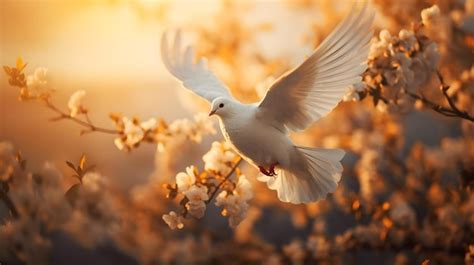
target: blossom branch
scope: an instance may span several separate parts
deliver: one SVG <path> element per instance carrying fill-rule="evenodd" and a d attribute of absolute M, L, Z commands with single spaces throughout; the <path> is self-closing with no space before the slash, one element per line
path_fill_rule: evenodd
<path fill-rule="evenodd" d="M 448 94 L 447 92 L 450 87 L 444 83 L 444 79 L 440 72 L 436 70 L 436 74 L 439 80 L 440 84 L 440 89 L 442 92 L 450 107 L 451 108 L 444 107 L 426 98 L 425 96 L 416 94 L 416 93 L 407 92 L 407 96 L 408 95 L 413 98 L 422 102 L 434 111 L 448 117 L 455 117 L 465 119 L 474 122 L 474 117 L 470 115 L 465 111 L 459 110 L 454 101 Z"/>
<path fill-rule="evenodd" d="M 46 106 L 46 107 L 60 115 L 59 116 L 58 118 L 54 118 L 53 121 L 61 120 L 62 119 L 67 119 L 72 121 L 82 126 L 87 128 L 90 132 L 95 132 L 93 131 L 109 134 L 118 134 L 121 133 L 117 130 L 110 129 L 99 127 L 93 124 L 90 119 L 87 113 L 84 113 L 85 117 L 86 117 L 86 121 L 73 117 L 70 115 L 62 111 L 54 105 L 52 104 L 48 98 L 47 98 L 43 100 Z"/>
<path fill-rule="evenodd" d="M 242 159 L 240 156 L 238 160 L 232 168 L 231 170 L 223 180 L 217 185 L 215 190 L 213 192 L 209 198 L 206 202 L 206 204 L 209 204 L 213 199 L 216 195 L 219 190 L 222 186 L 233 174 L 239 165 L 242 161 Z"/>
<path fill-rule="evenodd" d="M 171 229 L 182 229 L 184 226 L 183 221 L 189 215 L 198 219 L 203 217 L 208 205 L 214 200 L 216 206 L 222 207 L 221 215 L 229 218 L 229 226 L 234 228 L 246 217 L 249 206 L 248 202 L 253 196 L 252 188 L 246 177 L 237 170 L 243 159 L 233 151 L 228 143 L 215 141 L 212 145 L 211 149 L 203 156 L 204 166 L 204 170 L 201 172 L 194 166 L 187 167 L 185 172 L 179 172 L 176 176 L 176 183 L 163 185 L 164 188 L 168 190 L 166 197 L 170 199 L 180 198 L 179 204 L 182 211 L 179 214 L 173 211 L 163 215 L 163 219 Z M 238 177 L 235 181 L 231 177 L 235 172 Z"/>
<path fill-rule="evenodd" d="M 437 76 L 440 82 L 440 88 L 450 107 L 445 107 L 434 102 L 423 95 L 422 95 L 408 91 L 405 91 L 406 95 L 407 95 L 414 99 L 422 102 L 426 106 L 432 110 L 444 116 L 448 117 L 452 117 L 464 119 L 474 122 L 474 117 L 465 111 L 460 110 L 456 105 L 453 99 L 447 92 L 450 86 L 445 84 L 442 75 L 437 70 L 436 72 Z M 378 89 L 371 87 L 367 89 L 368 94 L 374 98 L 375 105 L 378 100 L 380 100 L 386 104 L 388 104 L 392 101 L 382 95 Z"/>

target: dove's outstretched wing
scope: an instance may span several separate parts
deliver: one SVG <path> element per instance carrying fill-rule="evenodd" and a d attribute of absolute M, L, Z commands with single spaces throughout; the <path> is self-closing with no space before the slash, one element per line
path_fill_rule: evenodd
<path fill-rule="evenodd" d="M 368 8 L 367 3 L 356 13 L 353 8 L 349 16 L 339 24 L 336 28 L 320 45 L 309 58 L 298 67 L 279 78 L 269 89 L 259 105 L 259 113 L 261 117 L 276 126 L 285 127 L 294 131 L 305 129 L 312 123 L 329 113 L 343 97 L 349 86 L 361 80 L 360 76 L 365 70 L 369 47 L 368 43 L 372 35 L 371 26 L 375 14 Z"/>
<path fill-rule="evenodd" d="M 183 86 L 211 102 L 216 98 L 224 96 L 231 98 L 229 91 L 227 88 L 207 67 L 205 58 L 201 58 L 195 61 L 194 54 L 192 47 L 188 45 L 185 50 L 181 45 L 181 38 L 180 31 L 177 31 L 173 43 L 170 47 L 167 37 L 167 33 L 163 34 L 161 42 L 161 54 L 164 64 L 170 73 L 182 82 Z"/>

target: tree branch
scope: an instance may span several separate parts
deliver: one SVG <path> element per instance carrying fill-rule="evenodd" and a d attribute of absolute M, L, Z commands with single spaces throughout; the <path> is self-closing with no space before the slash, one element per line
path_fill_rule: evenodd
<path fill-rule="evenodd" d="M 453 99 L 449 96 L 447 92 L 450 87 L 444 83 L 444 79 L 439 71 L 436 71 L 436 74 L 439 80 L 440 84 L 440 89 L 442 92 L 449 105 L 449 108 L 438 104 L 421 94 L 421 95 L 407 91 L 404 92 L 409 96 L 414 99 L 419 100 L 426 106 L 432 110 L 444 116 L 449 117 L 459 118 L 467 120 L 474 122 L 474 117 L 465 111 L 460 110 L 456 105 Z M 378 99 L 382 101 L 387 104 L 391 101 L 383 96 L 374 88 L 369 88 L 367 91 L 369 95 Z"/>
<path fill-rule="evenodd" d="M 213 199 L 216 195 L 219 190 L 226 181 L 230 178 L 237 168 L 242 161 L 243 160 L 240 156 L 239 159 L 236 163 L 232 168 L 231 170 L 227 175 L 218 185 L 209 198 L 206 202 L 206 204 L 209 204 Z"/>
<path fill-rule="evenodd" d="M 439 80 L 440 84 L 440 89 L 442 92 L 450 107 L 451 108 L 444 107 L 428 99 L 424 96 L 409 92 L 406 92 L 409 96 L 422 102 L 434 111 L 448 117 L 453 117 L 465 119 L 474 122 L 474 117 L 470 115 L 465 111 L 461 111 L 456 105 L 453 99 L 449 96 L 447 92 L 450 87 L 444 83 L 444 79 L 440 72 L 436 70 L 436 74 Z"/>
<path fill-rule="evenodd" d="M 46 107 L 60 115 L 58 119 L 67 119 L 72 121 L 88 129 L 92 132 L 97 131 L 95 132 L 100 132 L 108 134 L 117 134 L 121 133 L 118 130 L 110 129 L 99 127 L 93 124 L 90 119 L 87 113 L 84 114 L 86 118 L 86 121 L 73 117 L 72 117 L 68 114 L 62 111 L 51 103 L 48 98 L 44 100 Z"/>

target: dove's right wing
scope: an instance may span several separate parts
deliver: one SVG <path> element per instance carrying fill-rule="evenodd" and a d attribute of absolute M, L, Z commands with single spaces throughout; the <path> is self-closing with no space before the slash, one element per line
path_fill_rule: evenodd
<path fill-rule="evenodd" d="M 371 26 L 374 15 L 369 9 L 366 2 L 360 12 L 353 12 L 344 20 L 338 26 L 320 45 L 309 58 L 298 67 L 278 79 L 268 90 L 264 98 L 259 105 L 259 113 L 261 118 L 276 127 L 289 129 L 295 131 L 305 129 L 312 123 L 329 113 L 339 102 L 345 94 L 349 86 L 360 81 L 361 75 L 367 67 L 366 62 L 369 50 L 368 44 L 372 35 Z"/>
<path fill-rule="evenodd" d="M 227 88 L 207 67 L 205 58 L 201 58 L 195 63 L 193 48 L 188 45 L 184 52 L 181 43 L 181 38 L 179 30 L 175 36 L 174 43 L 170 46 L 168 42 L 166 33 L 163 34 L 161 42 L 161 54 L 163 62 L 166 67 L 171 74 L 181 81 L 184 87 L 192 91 L 196 94 L 212 102 L 215 98 L 224 96 L 225 97 L 232 98 Z"/>

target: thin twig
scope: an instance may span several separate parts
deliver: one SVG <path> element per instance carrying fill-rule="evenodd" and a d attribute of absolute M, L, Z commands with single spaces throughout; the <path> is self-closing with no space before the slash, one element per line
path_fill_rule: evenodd
<path fill-rule="evenodd" d="M 119 134 L 120 132 L 116 130 L 104 128 L 99 127 L 94 125 L 91 121 L 87 113 L 85 113 L 86 121 L 73 117 L 66 113 L 62 111 L 51 103 L 48 99 L 45 99 L 44 101 L 47 107 L 53 111 L 60 115 L 59 119 L 68 119 L 82 126 L 87 128 L 91 131 L 93 132 L 93 131 L 105 133 L 110 134 Z"/>
<path fill-rule="evenodd" d="M 216 195 L 219 190 L 226 181 L 230 178 L 237 168 L 242 161 L 243 160 L 240 156 L 239 159 L 236 163 L 232 168 L 231 170 L 227 175 L 218 185 L 209 198 L 206 202 L 206 204 L 210 203 Z"/>
<path fill-rule="evenodd" d="M 449 108 L 438 104 L 427 98 L 421 94 L 421 95 L 407 91 L 404 92 L 409 96 L 414 99 L 419 100 L 426 106 L 432 110 L 444 116 L 448 117 L 452 117 L 465 119 L 474 122 L 474 117 L 469 114 L 465 111 L 460 110 L 456 105 L 453 99 L 449 96 L 447 92 L 450 87 L 444 83 L 444 79 L 439 71 L 436 71 L 436 74 L 439 80 L 440 84 L 440 88 L 449 105 Z M 385 103 L 389 103 L 389 100 L 378 93 L 376 89 L 370 88 L 372 89 L 368 89 L 368 93 L 373 97 L 377 97 Z"/>
<path fill-rule="evenodd" d="M 434 111 L 448 117 L 455 117 L 465 119 L 474 122 L 474 117 L 470 115 L 465 111 L 461 111 L 456 105 L 452 98 L 448 94 L 447 92 L 450 86 L 444 83 L 444 79 L 440 72 L 436 70 L 436 74 L 440 83 L 440 89 L 442 92 L 450 107 L 451 108 L 444 107 L 428 99 L 424 96 L 409 92 L 406 93 L 413 98 L 419 100 L 429 107 Z"/>

